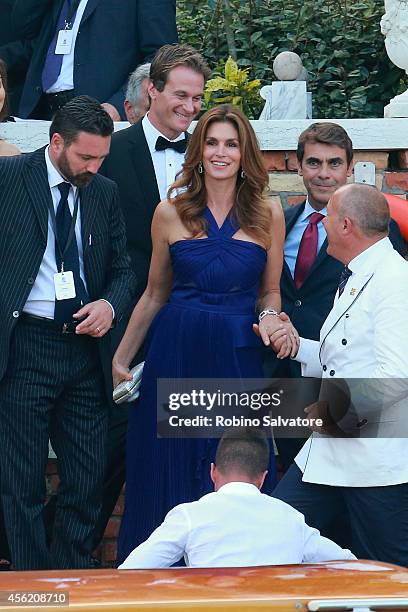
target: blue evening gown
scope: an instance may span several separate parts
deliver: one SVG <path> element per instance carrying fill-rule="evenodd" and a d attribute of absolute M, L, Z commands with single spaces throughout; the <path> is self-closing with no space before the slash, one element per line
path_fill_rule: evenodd
<path fill-rule="evenodd" d="M 218 439 L 156 439 L 156 379 L 164 378 L 262 378 L 262 344 L 252 330 L 260 281 L 266 262 L 266 250 L 254 243 L 233 238 L 236 230 L 228 216 L 220 229 L 208 208 L 204 214 L 208 224 L 208 238 L 179 240 L 170 247 L 173 270 L 173 286 L 168 303 L 159 311 L 150 328 L 147 340 L 148 347 L 139 398 L 129 417 L 127 445 L 125 506 L 118 542 L 118 563 L 122 562 L 135 547 L 146 539 L 163 520 L 167 512 L 177 504 L 192 501 L 213 490 L 209 475 L 210 464 L 214 459 Z M 272 447 L 268 478 L 262 491 L 270 493 L 276 484 L 275 459 Z"/>

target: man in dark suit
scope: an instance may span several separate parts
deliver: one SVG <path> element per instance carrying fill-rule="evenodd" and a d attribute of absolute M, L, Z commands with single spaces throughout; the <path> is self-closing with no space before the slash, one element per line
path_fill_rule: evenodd
<path fill-rule="evenodd" d="M 333 123 L 324 122 L 311 124 L 300 136 L 297 151 L 298 167 L 307 191 L 307 201 L 285 210 L 286 229 L 285 254 L 280 286 L 282 301 L 282 311 L 288 314 L 292 322 L 302 337 L 318 341 L 321 327 L 332 307 L 343 264 L 327 254 L 327 237 L 322 220 L 326 214 L 326 206 L 334 191 L 345 184 L 352 173 L 353 163 L 353 149 L 351 139 L 342 127 Z M 265 371 L 268 377 L 301 378 L 300 364 L 291 359 L 277 360 L 271 351 L 267 353 L 265 367 Z M 277 442 L 281 462 L 285 468 L 289 467 L 305 440 L 281 438 Z M 303 381 L 297 392 L 302 396 L 303 403 L 298 412 L 305 406 L 313 402 L 318 395 L 320 383 L 319 379 L 312 379 L 307 386 Z M 392 221 L 390 227 L 390 239 L 394 246 L 403 256 L 406 252 L 406 246 L 396 223 Z"/>
<path fill-rule="evenodd" d="M 17 569 L 75 568 L 92 566 L 92 534 L 100 506 L 107 414 L 100 360 L 109 359 L 109 332 L 113 322 L 120 320 L 129 300 L 130 273 L 125 248 L 125 234 L 116 185 L 96 173 L 109 150 L 113 121 L 96 100 L 83 96 L 74 99 L 57 112 L 50 128 L 50 145 L 27 155 L 0 159 L 1 193 L 0 205 L 3 238 L 0 248 L 0 281 L 2 289 L 0 316 L 3 322 L 0 335 L 0 444 L 2 449 L 1 492 L 13 565 Z M 47 460 L 49 437 L 57 454 L 60 480 L 54 531 L 48 548 L 42 515 L 45 496 L 44 474 Z"/>
<path fill-rule="evenodd" d="M 138 64 L 148 61 L 163 44 L 177 41 L 175 14 L 175 0 L 123 0 L 116 2 L 107 0 L 15 0 L 14 21 L 22 36 L 37 37 L 22 96 L 19 113 L 24 118 L 50 119 L 57 108 L 75 95 L 86 94 L 94 97 L 101 102 L 114 120 L 126 119 L 123 107 L 127 79 Z M 62 44 L 58 34 L 65 30 L 66 45 Z"/>
<path fill-rule="evenodd" d="M 158 203 L 166 197 L 168 189 L 181 169 L 186 146 L 187 130 L 200 109 L 205 82 L 211 72 L 202 56 L 189 45 L 164 45 L 156 54 L 151 64 L 149 85 L 150 109 L 144 118 L 130 127 L 113 134 L 111 152 L 103 164 L 102 172 L 118 184 L 120 196 L 120 202 L 125 219 L 128 251 L 131 258 L 131 266 L 136 275 L 137 289 L 132 308 L 127 312 L 129 317 L 134 305 L 146 287 L 152 249 L 150 230 L 154 211 Z M 107 468 L 102 512 L 94 540 L 95 546 L 101 538 L 124 482 L 125 476 L 125 457 L 127 418 L 127 410 L 123 404 L 119 407 L 112 404 L 111 409 L 108 439 Z M 113 337 L 112 353 L 116 348 L 127 326 L 123 324 L 116 329 Z M 143 357 L 138 354 L 137 362 Z"/>

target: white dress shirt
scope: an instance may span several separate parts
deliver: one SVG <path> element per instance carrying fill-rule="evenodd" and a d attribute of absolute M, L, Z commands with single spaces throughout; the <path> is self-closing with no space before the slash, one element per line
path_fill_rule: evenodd
<path fill-rule="evenodd" d="M 167 199 L 167 193 L 168 189 L 175 179 L 177 174 L 182 168 L 185 158 L 184 154 L 178 152 L 173 149 L 166 149 L 162 151 L 156 151 L 155 147 L 158 136 L 168 139 L 151 124 L 148 114 L 142 119 L 142 125 L 154 167 L 156 178 L 161 200 Z M 185 138 L 184 131 L 173 141 L 176 142 Z"/>
<path fill-rule="evenodd" d="M 53 93 L 70 90 L 74 89 L 74 79 L 73 75 L 74 63 L 75 46 L 82 17 L 88 2 L 88 0 L 81 0 L 73 20 L 72 29 L 72 35 L 73 39 L 70 53 L 63 55 L 61 71 L 55 83 L 48 89 L 46 93 Z"/>
<path fill-rule="evenodd" d="M 224 485 L 216 492 L 205 495 L 199 501 L 178 505 L 168 513 L 164 521 L 147 540 L 135 549 L 118 569 L 126 569 L 168 567 L 184 556 L 187 567 L 229 567 L 323 562 L 328 560 L 355 559 L 354 555 L 348 550 L 343 549 L 330 540 L 321 536 L 319 531 L 306 525 L 303 515 L 286 503 L 262 493 L 252 484 L 241 482 L 231 482 Z"/>
<path fill-rule="evenodd" d="M 54 315 L 55 297 L 54 274 L 58 272 L 56 264 L 55 253 L 55 237 L 50 212 L 48 212 L 48 227 L 47 244 L 39 270 L 36 278 L 23 310 L 26 313 L 53 319 Z M 48 181 L 50 189 L 55 212 L 61 197 L 58 186 L 64 179 L 52 163 L 49 156 L 49 148 L 47 147 L 45 151 L 45 158 L 47 170 Z M 75 228 L 75 232 L 79 256 L 80 275 L 87 289 L 85 277 L 83 258 L 83 253 L 81 233 L 81 226 L 80 203 L 79 204 Z M 68 197 L 68 202 L 71 213 L 73 213 L 74 201 L 78 187 L 71 186 Z"/>

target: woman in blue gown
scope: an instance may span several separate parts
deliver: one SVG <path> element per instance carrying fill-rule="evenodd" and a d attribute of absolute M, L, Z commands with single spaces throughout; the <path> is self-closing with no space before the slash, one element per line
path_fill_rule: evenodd
<path fill-rule="evenodd" d="M 257 308 L 271 310 L 254 329 L 266 344 L 283 322 L 272 312 L 280 310 L 279 283 L 283 257 L 284 223 L 281 208 L 271 205 L 264 196 L 268 180 L 254 132 L 245 116 L 234 106 L 223 105 L 205 113 L 198 123 L 189 143 L 186 159 L 181 176 L 169 191 L 171 198 L 158 204 L 152 226 L 153 251 L 147 288 L 134 310 L 126 332 L 113 360 L 114 384 L 130 377 L 128 367 L 147 334 L 147 352 L 139 399 L 129 418 L 127 449 L 125 506 L 118 543 L 119 563 L 160 524 L 169 510 L 177 504 L 194 500 L 211 490 L 209 467 L 215 456 L 216 439 L 156 439 L 156 381 L 161 378 L 262 378 L 262 341 L 253 331 Z M 275 466 L 273 453 L 265 492 L 271 492 L 275 482 Z"/>

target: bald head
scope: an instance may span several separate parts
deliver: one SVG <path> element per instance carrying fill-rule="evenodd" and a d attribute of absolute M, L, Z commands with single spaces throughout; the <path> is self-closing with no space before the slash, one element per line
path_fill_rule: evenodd
<path fill-rule="evenodd" d="M 386 199 L 383 194 L 374 187 L 362 184 L 350 184 L 342 187 L 335 192 L 333 199 L 335 198 L 337 203 L 337 212 L 339 217 L 349 217 L 358 227 L 364 236 L 371 238 L 377 237 L 379 238 L 388 235 L 390 216 L 389 206 Z"/>

